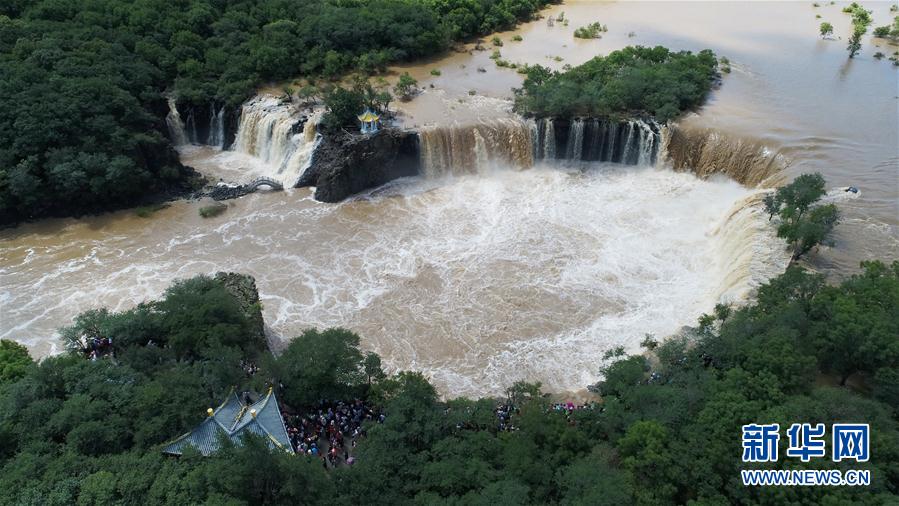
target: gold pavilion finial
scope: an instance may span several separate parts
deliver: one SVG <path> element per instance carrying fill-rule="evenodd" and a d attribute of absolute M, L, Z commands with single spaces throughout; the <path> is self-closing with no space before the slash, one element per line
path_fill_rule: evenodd
<path fill-rule="evenodd" d="M 257 414 L 255 409 L 252 409 L 250 412 L 251 416 L 254 418 L 256 417 L 256 413 Z"/>
<path fill-rule="evenodd" d="M 211 417 L 212 415 L 213 417 L 214 411 L 211 407 L 207 409 L 207 415 Z"/>

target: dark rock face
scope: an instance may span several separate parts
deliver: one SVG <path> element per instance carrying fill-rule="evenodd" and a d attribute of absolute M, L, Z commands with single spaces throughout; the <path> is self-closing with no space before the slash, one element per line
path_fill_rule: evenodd
<path fill-rule="evenodd" d="M 397 178 L 418 175 L 420 170 L 419 138 L 417 133 L 392 129 L 385 129 L 370 135 L 356 135 L 343 132 L 335 134 L 326 134 L 315 152 L 310 166 L 297 183 L 297 187 L 316 186 L 315 199 L 324 202 L 338 202 L 356 193 L 382 185 Z"/>
<path fill-rule="evenodd" d="M 234 142 L 239 124 L 241 110 L 240 106 L 232 107 L 213 102 L 196 104 L 187 102 L 178 102 L 177 106 L 183 120 L 188 141 L 192 144 L 201 145 L 220 144 L 223 149 L 229 149 Z M 214 134 L 210 133 L 217 127 L 213 124 L 219 113 L 221 117 L 221 132 Z M 215 135 L 221 135 L 224 139 L 218 139 Z M 167 113 L 167 109 L 162 113 L 162 118 Z"/>
<path fill-rule="evenodd" d="M 263 316 L 261 310 L 262 308 L 254 278 L 250 275 L 230 272 L 219 272 L 215 274 L 214 279 L 218 282 L 233 296 L 237 299 L 244 314 L 251 323 L 253 331 L 252 338 L 261 340 L 259 341 L 265 344 L 265 337 Z"/>

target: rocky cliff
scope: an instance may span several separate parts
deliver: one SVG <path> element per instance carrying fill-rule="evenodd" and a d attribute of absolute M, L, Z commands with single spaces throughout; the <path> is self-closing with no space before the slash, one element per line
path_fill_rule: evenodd
<path fill-rule="evenodd" d="M 260 340 L 261 343 L 265 344 L 266 340 L 264 328 L 264 322 L 262 312 L 262 307 L 254 278 L 250 275 L 230 272 L 219 272 L 215 274 L 214 279 L 218 282 L 233 296 L 237 299 L 244 314 L 250 322 L 252 326 L 253 332 L 252 338 Z"/>
<path fill-rule="evenodd" d="M 310 166 L 298 181 L 297 187 L 316 186 L 315 199 L 324 202 L 337 202 L 362 191 L 382 185 L 392 180 L 402 177 L 417 175 L 420 170 L 419 137 L 416 132 L 404 131 L 393 129 L 384 129 L 375 134 L 365 135 L 349 134 L 345 132 L 325 134 L 314 155 Z"/>

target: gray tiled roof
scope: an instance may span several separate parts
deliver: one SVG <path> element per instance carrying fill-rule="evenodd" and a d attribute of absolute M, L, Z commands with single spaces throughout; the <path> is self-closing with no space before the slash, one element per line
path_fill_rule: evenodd
<path fill-rule="evenodd" d="M 291 446 L 275 395 L 270 388 L 267 395 L 252 405 L 246 406 L 233 391 L 218 408 L 192 431 L 181 436 L 163 447 L 163 454 L 181 455 L 185 446 L 194 446 L 203 456 L 208 455 L 218 450 L 223 436 L 238 444 L 243 434 L 248 432 L 265 437 L 270 447 L 291 451 Z M 252 415 L 254 409 L 256 417 Z"/>

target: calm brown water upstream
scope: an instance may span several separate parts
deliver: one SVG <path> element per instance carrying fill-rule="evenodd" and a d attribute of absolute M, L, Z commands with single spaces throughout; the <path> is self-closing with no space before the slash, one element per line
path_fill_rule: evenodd
<path fill-rule="evenodd" d="M 497 393 L 516 379 L 539 380 L 554 390 L 577 390 L 598 378 L 601 352 L 620 344 L 634 351 L 646 332 L 666 336 L 722 301 L 742 301 L 756 285 L 783 270 L 785 257 L 762 216 L 750 205 L 758 193 L 725 179 L 700 180 L 690 174 L 649 167 L 594 166 L 587 171 L 538 165 L 528 170 L 487 170 L 471 176 L 405 180 L 358 200 L 335 205 L 316 203 L 307 189 L 254 195 L 232 202 L 225 214 L 207 221 L 197 216 L 198 202 L 179 202 L 147 219 L 126 211 L 87 219 L 48 220 L 0 232 L 0 336 L 26 343 L 37 356 L 57 351 L 54 331 L 82 310 L 100 306 L 122 309 L 159 295 L 173 279 L 227 269 L 255 275 L 274 339 L 287 339 L 312 326 L 342 325 L 361 333 L 364 347 L 382 353 L 389 368 L 424 370 L 446 395 Z M 569 2 L 546 13 L 565 11 L 569 27 L 538 21 L 501 35 L 505 60 L 562 67 L 629 44 L 663 45 L 680 50 L 710 48 L 732 60 L 733 70 L 701 111 L 681 121 L 682 129 L 712 129 L 719 135 L 749 140 L 791 160 L 787 175 L 820 170 L 831 187 L 854 185 L 862 191 L 855 199 L 833 193 L 845 216 L 835 235 L 836 244 L 811 258 L 816 267 L 836 275 L 853 270 L 861 259 L 899 257 L 899 171 L 896 68 L 871 56 L 876 49 L 868 38 L 860 57 L 847 61 L 844 41 L 819 40 L 817 12 L 845 39 L 850 24 L 840 4 L 814 9 L 810 3 L 629 3 Z M 406 125 L 467 123 L 508 114 L 510 88 L 521 84 L 521 75 L 494 66 L 487 52 L 474 51 L 407 68 L 428 91 L 403 107 Z M 244 172 L 266 172 L 265 164 L 240 153 L 220 153 L 210 148 L 186 148 L 183 160 L 212 176 L 234 179 Z M 571 37 L 575 28 L 595 21 L 609 25 L 601 40 L 581 41 Z M 871 4 L 876 26 L 889 22 L 888 3 Z"/>

